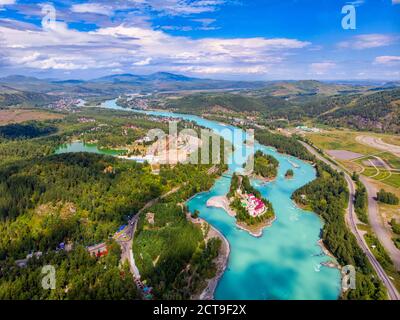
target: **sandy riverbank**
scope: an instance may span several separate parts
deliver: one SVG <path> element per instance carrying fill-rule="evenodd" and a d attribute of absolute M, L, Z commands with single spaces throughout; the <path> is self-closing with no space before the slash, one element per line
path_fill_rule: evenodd
<path fill-rule="evenodd" d="M 222 209 L 226 211 L 230 216 L 235 217 L 236 217 L 236 213 L 230 208 L 230 204 L 228 198 L 225 196 L 217 196 L 210 198 L 207 202 L 207 207 L 213 207 Z"/>

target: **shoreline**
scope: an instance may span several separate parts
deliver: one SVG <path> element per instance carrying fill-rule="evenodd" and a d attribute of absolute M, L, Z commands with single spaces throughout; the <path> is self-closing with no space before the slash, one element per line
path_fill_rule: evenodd
<path fill-rule="evenodd" d="M 335 257 L 327 248 L 324 243 L 322 238 L 317 242 L 321 249 L 323 253 L 333 259 L 335 261 L 330 261 L 322 262 L 321 265 L 330 268 L 334 268 L 340 270 L 342 270 L 342 266 L 338 263 Z"/>
<path fill-rule="evenodd" d="M 275 215 L 274 218 L 264 222 L 254 228 L 255 230 L 250 230 L 254 226 L 249 226 L 241 222 L 236 220 L 236 226 L 237 228 L 247 232 L 252 236 L 256 238 L 262 237 L 264 229 L 271 226 L 275 222 L 277 218 Z M 230 208 L 228 198 L 225 196 L 216 196 L 211 198 L 207 202 L 207 207 L 212 207 L 222 209 L 231 217 L 236 217 L 236 213 Z"/>
<path fill-rule="evenodd" d="M 206 222 L 207 221 L 201 219 L 209 225 L 210 225 L 210 229 L 209 233 L 210 235 L 211 230 L 221 241 L 220 253 L 216 259 L 217 271 L 215 277 L 207 280 L 207 286 L 202 292 L 199 297 L 200 300 L 214 300 L 215 291 L 218 285 L 220 280 L 225 272 L 226 268 L 227 268 L 230 254 L 230 245 L 228 241 L 221 232 L 211 225 Z"/>
<path fill-rule="evenodd" d="M 207 240 L 214 238 L 219 238 L 221 241 L 221 245 L 218 256 L 214 259 L 217 269 L 216 274 L 213 278 L 209 279 L 205 279 L 207 284 L 205 288 L 199 293 L 193 295 L 191 300 L 214 300 L 214 294 L 219 282 L 225 271 L 227 267 L 229 259 L 230 253 L 230 246 L 229 242 L 221 232 L 205 220 L 206 219 L 201 218 L 193 219 L 190 213 L 187 213 L 187 218 L 193 223 L 198 225 L 202 225 L 204 224 L 210 227 L 209 231 L 205 238 Z"/>
<path fill-rule="evenodd" d="M 270 227 L 276 221 L 277 217 L 275 216 L 274 218 L 264 222 L 259 225 L 261 226 L 257 228 L 257 231 L 253 231 L 248 228 L 250 227 L 243 223 L 241 224 L 240 222 L 236 222 L 236 227 L 242 230 L 247 232 L 252 236 L 256 238 L 261 238 L 263 235 L 264 229 Z"/>

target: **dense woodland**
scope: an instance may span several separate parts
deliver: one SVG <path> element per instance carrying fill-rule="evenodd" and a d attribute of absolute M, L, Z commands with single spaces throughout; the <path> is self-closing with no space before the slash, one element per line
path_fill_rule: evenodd
<path fill-rule="evenodd" d="M 314 181 L 296 191 L 293 195 L 293 199 L 298 203 L 304 205 L 309 205 L 318 214 L 324 219 L 325 224 L 322 233 L 323 242 L 329 250 L 337 259 L 342 266 L 348 265 L 352 265 L 356 267 L 357 275 L 357 285 L 355 290 L 350 290 L 344 294 L 343 298 L 347 299 L 366 300 L 378 300 L 386 298 L 386 293 L 382 284 L 378 279 L 366 256 L 359 247 L 353 234 L 349 231 L 345 221 L 345 208 L 347 207 L 348 193 L 345 180 L 342 174 L 338 173 L 322 162 L 318 161 L 316 166 L 318 178 Z"/>
<path fill-rule="evenodd" d="M 109 244 L 109 255 L 104 258 L 90 257 L 84 246 L 96 244 L 107 240 L 133 215 L 149 201 L 174 188 L 181 186 L 180 191 L 165 199 L 170 207 L 181 210 L 179 204 L 194 194 L 211 187 L 216 176 L 222 173 L 226 167 L 223 163 L 210 173 L 211 165 L 178 165 L 174 167 L 162 166 L 158 175 L 153 174 L 149 165 L 102 155 L 82 153 L 54 155 L 54 151 L 60 144 L 71 140 L 101 123 L 119 128 L 116 132 L 110 131 L 108 136 L 121 135 L 121 131 L 128 126 L 135 125 L 134 129 L 145 133 L 148 129 L 166 126 L 160 122 L 152 122 L 141 116 L 117 112 L 111 116 L 108 111 L 90 110 L 84 114 L 67 116 L 64 120 L 53 122 L 58 131 L 29 138 L 27 134 L 19 135 L 18 140 L 13 137 L 3 138 L 0 148 L 0 299 L 134 299 L 139 297 L 127 266 L 119 267 L 120 250 L 116 244 Z M 186 278 L 174 284 L 168 284 L 168 289 L 156 288 L 157 297 L 171 296 L 184 297 L 204 286 L 204 279 L 213 275 L 215 268 L 211 262 L 218 253 L 219 243 L 216 239 L 204 244 L 203 235 L 192 223 L 180 221 L 166 233 L 155 235 L 159 241 L 165 241 L 169 248 L 175 248 L 152 276 L 148 276 L 150 281 L 161 270 L 177 281 L 182 270 L 167 262 L 176 260 L 181 265 L 190 261 L 192 269 L 188 269 Z M 60 285 L 56 291 L 42 292 L 40 285 L 40 270 L 43 263 L 55 265 L 57 272 L 57 280 Z M 25 258 L 31 252 L 43 252 L 39 259 L 30 259 L 26 268 L 18 268 L 14 261 Z M 57 249 L 62 242 L 73 244 L 73 250 L 69 252 Z M 76 120 L 82 116 L 96 118 L 94 123 L 80 123 Z M 187 238 L 178 236 L 173 239 L 168 235 L 177 231 L 177 235 L 187 234 Z M 36 128 L 46 127 L 50 122 L 32 124 Z M 189 258 L 186 248 L 194 249 Z M 153 286 L 162 285 L 162 281 Z"/>
<path fill-rule="evenodd" d="M 394 194 L 390 192 L 387 192 L 383 189 L 382 189 L 377 193 L 377 197 L 378 201 L 387 204 L 394 205 L 398 205 L 399 203 L 399 198 Z"/>
<path fill-rule="evenodd" d="M 15 126 L 16 130 L 3 129 L 0 148 L 0 298 L 7 299 L 133 299 L 138 297 L 127 267 L 118 267 L 119 248 L 110 242 L 110 253 L 108 257 L 99 259 L 89 256 L 84 246 L 107 240 L 123 224 L 147 202 L 179 185 L 181 189 L 150 209 L 155 215 L 154 225 L 147 221 L 145 212 L 140 218 L 137 236 L 133 246 L 136 259 L 144 278 L 153 287 L 157 298 L 170 299 L 184 299 L 204 287 L 204 279 L 212 277 L 215 273 L 214 259 L 221 244 L 216 239 L 204 242 L 204 230 L 186 220 L 186 209 L 183 203 L 187 198 L 212 186 L 214 179 L 227 168 L 222 164 L 216 172 L 208 174 L 211 166 L 179 165 L 175 167 L 162 166 L 159 175 L 153 175 L 148 165 L 124 161 L 102 155 L 84 154 L 53 155 L 54 151 L 60 144 L 80 136 L 84 140 L 95 140 L 103 147 L 114 147 L 130 142 L 151 127 L 166 127 L 161 122 L 147 121 L 144 117 L 130 113 L 102 111 L 94 109 L 79 115 L 69 115 L 64 120 L 40 122 Z M 317 165 L 318 178 L 296 192 L 293 197 L 298 202 L 312 207 L 326 222 L 323 232 L 324 243 L 343 265 L 351 264 L 357 267 L 357 289 L 346 293 L 344 299 L 384 299 L 385 292 L 368 261 L 345 224 L 344 211 L 347 201 L 346 185 L 343 177 L 319 161 Z M 263 130 L 257 132 L 256 139 L 262 144 L 273 146 L 279 151 L 310 161 L 315 160 L 297 140 Z M 41 267 L 43 263 L 55 265 L 60 271 L 60 290 L 43 293 L 38 282 Z M 37 251 L 45 253 L 39 260 L 31 259 L 26 269 L 19 269 L 14 260 L 24 258 L 28 253 Z M 241 186 L 246 192 L 261 196 L 246 176 L 241 179 Z M 71 252 L 55 251 L 60 242 L 73 242 L 74 248 Z M 258 223 L 242 212 L 238 211 L 238 219 L 250 224 Z M 80 116 L 95 117 L 95 123 L 79 123 Z M 231 192 L 239 187 L 239 176 L 233 175 Z M 271 210 L 264 216 L 270 218 L 274 215 L 272 206 L 267 200 L 262 199 Z M 100 130 L 91 130 L 100 124 L 107 124 Z M 124 134 L 125 127 L 136 126 L 127 130 L 129 134 Z M 258 102 L 254 102 L 254 112 L 258 107 Z"/>
<path fill-rule="evenodd" d="M 32 258 L 24 269 L 16 266 L 14 260 L 0 260 L 0 300 L 43 300 L 47 299 L 54 300 L 127 300 L 140 299 L 127 263 L 120 267 L 120 247 L 115 243 L 108 243 L 108 256 L 100 258 L 91 257 L 84 246 L 76 246 L 71 252 L 59 251 L 51 251 L 39 258 Z M 45 275 L 41 273 L 44 265 L 53 265 L 56 269 L 56 290 L 43 290 L 42 285 L 42 280 Z"/>
<path fill-rule="evenodd" d="M 254 156 L 254 174 L 261 177 L 269 179 L 275 179 L 278 173 L 279 162 L 273 156 L 264 154 L 262 151 L 257 151 Z"/>
<path fill-rule="evenodd" d="M 143 279 L 153 287 L 156 298 L 174 300 L 189 299 L 193 294 L 198 292 L 205 287 L 205 280 L 214 277 L 216 270 L 213 260 L 217 257 L 221 243 L 219 239 L 212 239 L 207 242 L 204 241 L 204 235 L 202 229 L 188 221 L 186 215 L 186 208 L 176 203 L 176 199 L 172 198 L 154 206 L 147 211 L 154 214 L 154 223 L 150 223 L 146 218 L 147 212 L 141 216 L 133 248 L 135 258 Z"/>
<path fill-rule="evenodd" d="M 264 145 L 271 146 L 277 149 L 278 152 L 294 156 L 301 159 L 310 161 L 314 160 L 314 158 L 301 143 L 299 143 L 295 137 L 286 137 L 282 135 L 273 133 L 266 130 L 257 130 L 255 136 L 256 140 L 260 143 Z"/>
<path fill-rule="evenodd" d="M 7 139 L 21 139 L 28 138 L 26 139 L 34 138 L 51 134 L 57 132 L 57 127 L 50 125 L 45 125 L 44 123 L 36 122 L 28 122 L 23 124 L 11 124 L 3 126 L 0 126 L 0 138 Z"/>
<path fill-rule="evenodd" d="M 205 113 L 211 113 L 216 116 L 229 117 L 252 115 L 257 115 L 260 123 L 281 120 L 296 122 L 311 119 L 321 123 L 337 127 L 349 127 L 353 129 L 400 133 L 400 106 L 399 102 L 400 92 L 399 87 L 380 87 L 344 86 L 313 81 L 298 81 L 289 83 L 279 83 L 266 85 L 263 89 L 242 91 L 235 94 L 229 93 L 206 93 L 189 95 L 178 99 L 162 101 L 156 107 L 178 110 L 179 112 L 200 114 Z"/>
<path fill-rule="evenodd" d="M 354 173 L 352 178 L 356 183 L 356 190 L 354 204 L 355 211 L 360 221 L 366 224 L 369 224 L 368 213 L 368 196 L 367 191 L 365 187 L 359 179 L 359 176 L 355 173 Z"/>

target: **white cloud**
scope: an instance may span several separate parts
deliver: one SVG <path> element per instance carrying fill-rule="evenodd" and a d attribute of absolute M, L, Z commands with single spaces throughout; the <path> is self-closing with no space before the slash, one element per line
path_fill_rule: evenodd
<path fill-rule="evenodd" d="M 195 39 L 188 37 L 170 35 L 162 31 L 144 27 L 130 27 L 125 25 L 103 28 L 88 32 L 69 29 L 65 23 L 57 22 L 54 29 L 46 31 L 33 27 L 29 30 L 23 29 L 14 29 L 9 25 L 0 27 L 0 43 L 5 60 L 10 67 L 23 68 L 66 70 L 84 70 L 95 69 L 110 73 L 113 69 L 130 70 L 145 72 L 162 70 L 169 71 L 180 71 L 194 74 L 262 74 L 272 70 L 285 60 L 287 56 L 297 50 L 311 46 L 309 42 L 285 38 L 270 39 L 261 37 L 253 38 L 209 38 Z"/>
<path fill-rule="evenodd" d="M 312 74 L 321 75 L 327 74 L 330 71 L 337 66 L 336 65 L 336 64 L 332 62 L 326 61 L 327 62 L 322 62 L 312 63 L 310 66 L 310 70 Z"/>
<path fill-rule="evenodd" d="M 112 7 L 104 5 L 97 3 L 86 3 L 82 4 L 76 4 L 71 7 L 71 11 L 77 13 L 91 13 L 109 16 L 113 14 L 113 10 Z"/>
<path fill-rule="evenodd" d="M 379 56 L 375 58 L 375 62 L 376 64 L 380 64 L 391 65 L 396 63 L 400 63 L 400 56 Z"/>
<path fill-rule="evenodd" d="M 222 74 L 240 75 L 241 74 L 264 74 L 268 73 L 269 69 L 265 66 L 220 66 L 222 67 L 214 66 L 191 66 L 181 67 L 177 66 L 172 68 L 172 71 L 179 72 L 191 73 L 207 75 Z"/>
<path fill-rule="evenodd" d="M 190 15 L 203 13 L 208 12 L 212 12 L 216 10 L 219 6 L 223 5 L 227 1 L 223 0 L 138 0 L 134 0 L 130 2 L 133 2 L 146 5 L 153 10 L 160 12 L 167 15 Z"/>
<path fill-rule="evenodd" d="M 349 41 L 344 41 L 339 43 L 338 46 L 341 48 L 348 48 L 360 50 L 379 47 L 388 46 L 394 43 L 397 40 L 394 36 L 382 34 L 365 34 L 363 35 L 355 36 Z"/>
<path fill-rule="evenodd" d="M 7 5 L 12 5 L 16 3 L 16 0 L 0 0 L 0 7 Z"/>
<path fill-rule="evenodd" d="M 346 3 L 354 6 L 357 7 L 362 5 L 366 2 L 363 0 L 357 0 L 348 2 Z"/>
<path fill-rule="evenodd" d="M 146 58 L 146 59 L 133 63 L 133 65 L 138 66 L 144 66 L 149 65 L 152 60 L 152 58 Z"/>
<path fill-rule="evenodd" d="M 400 0 L 392 0 L 392 4 L 395 5 L 396 4 L 400 4 Z"/>

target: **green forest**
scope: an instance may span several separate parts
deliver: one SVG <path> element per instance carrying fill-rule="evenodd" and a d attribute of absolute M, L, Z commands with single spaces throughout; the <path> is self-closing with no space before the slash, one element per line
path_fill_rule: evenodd
<path fill-rule="evenodd" d="M 130 272 L 128 265 L 120 266 L 120 248 L 118 244 L 109 242 L 108 247 L 108 256 L 101 258 L 90 256 L 85 247 L 78 245 L 71 252 L 59 251 L 51 251 L 39 258 L 31 259 L 26 267 L 22 268 L 16 267 L 14 260 L 0 260 L 0 300 L 115 300 L 129 300 L 138 299 L 139 295 Z M 42 273 L 42 266 L 53 265 L 56 269 L 56 290 L 43 290 L 42 285 L 42 279 L 46 275 Z"/>
<path fill-rule="evenodd" d="M 257 130 L 255 136 L 256 140 L 261 144 L 269 146 L 276 148 L 278 152 L 294 156 L 303 160 L 312 161 L 315 159 L 300 142 L 294 137 L 286 137 L 282 135 L 273 133 L 269 131 L 265 130 Z"/>
<path fill-rule="evenodd" d="M 273 156 L 264 154 L 262 151 L 257 151 L 254 156 L 254 174 L 255 174 L 264 178 L 271 179 L 277 178 L 276 177 L 278 173 L 279 162 Z"/>
<path fill-rule="evenodd" d="M 33 138 L 48 135 L 57 132 L 57 128 L 55 126 L 49 125 L 39 122 L 35 122 L 31 121 L 33 122 L 29 122 L 22 124 L 11 124 L 3 126 L 0 126 L 0 138 L 9 139 L 16 139 Z"/>
<path fill-rule="evenodd" d="M 382 284 L 378 279 L 366 256 L 359 247 L 354 236 L 349 230 L 345 221 L 345 209 L 347 206 L 348 192 L 345 180 L 343 175 L 338 173 L 322 162 L 318 161 L 316 166 L 318 178 L 295 192 L 292 197 L 296 202 L 302 205 L 310 205 L 312 209 L 324 219 L 325 224 L 322 233 L 323 242 L 331 253 L 336 257 L 341 266 L 352 265 L 356 267 L 357 275 L 355 290 L 350 290 L 344 294 L 342 298 L 354 300 L 378 300 L 386 298 L 386 293 Z"/>
<path fill-rule="evenodd" d="M 181 203 L 191 196 L 212 186 L 214 179 L 227 168 L 224 164 L 212 168 L 212 165 L 193 165 L 161 166 L 159 174 L 153 174 L 150 166 L 99 154 L 77 153 L 54 155 L 57 146 L 78 136 L 90 139 L 95 138 L 108 146 L 114 143 L 121 143 L 119 137 L 125 128 L 131 128 L 137 134 L 145 134 L 149 128 L 165 128 L 165 123 L 149 120 L 144 116 L 121 112 L 111 113 L 107 111 L 93 109 L 80 114 L 67 116 L 64 120 L 27 123 L 13 127 L 15 131 L 7 128 L 0 144 L 0 299 L 140 299 L 128 267 L 119 265 L 120 249 L 117 244 L 109 242 L 107 256 L 100 258 L 91 257 L 85 247 L 106 241 L 148 202 L 177 187 L 182 188 L 164 200 L 169 207 L 179 209 Z M 156 288 L 157 298 L 172 295 L 184 297 L 204 287 L 204 279 L 213 275 L 215 268 L 211 262 L 218 254 L 220 243 L 215 239 L 206 243 L 202 234 L 196 226 L 187 221 L 179 220 L 168 232 L 154 236 L 178 250 L 170 251 L 153 275 L 147 275 L 150 281 L 161 271 L 174 276 L 175 284 L 167 283 L 167 289 Z M 57 290 L 43 291 L 40 285 L 40 270 L 44 263 L 54 265 L 57 270 Z M 192 267 L 184 278 L 179 281 L 182 269 L 168 265 L 175 258 L 181 266 L 189 261 Z M 29 259 L 26 268 L 17 267 L 16 261 L 36 252 L 42 252 L 41 257 Z M 187 235 L 183 243 L 179 236 L 173 241 L 169 234 L 180 230 Z M 73 247 L 72 251 L 59 250 L 60 243 L 70 243 Z M 89 123 L 77 121 L 83 117 L 95 119 Z M 94 130 L 99 124 L 104 124 L 105 132 Z M 181 127 L 193 126 L 184 122 Z M 94 132 L 93 136 L 84 136 L 89 132 Z M 189 258 L 188 250 L 192 250 Z"/>
<path fill-rule="evenodd" d="M 353 179 L 356 183 L 356 190 L 354 204 L 355 211 L 360 221 L 366 224 L 369 224 L 368 212 L 368 196 L 367 191 L 365 187 L 359 179 L 358 175 L 357 174 L 353 174 Z"/>
<path fill-rule="evenodd" d="M 387 192 L 383 189 L 382 189 L 377 193 L 377 197 L 378 201 L 387 204 L 394 205 L 398 205 L 399 203 L 399 198 L 394 194 L 390 192 Z"/>
<path fill-rule="evenodd" d="M 181 164 L 172 168 L 163 166 L 159 174 L 165 179 L 174 179 L 177 185 L 181 186 L 178 191 L 170 195 L 157 204 L 147 210 L 141 215 L 133 244 L 134 256 L 142 277 L 147 283 L 153 287 L 155 296 L 160 299 L 188 299 L 194 294 L 204 289 L 206 279 L 212 278 L 215 274 L 216 268 L 213 261 L 218 255 L 220 244 L 220 239 L 211 239 L 204 242 L 207 232 L 203 232 L 198 225 L 194 225 L 186 217 L 191 215 L 184 204 L 185 200 L 198 193 L 210 189 L 216 176 L 221 174 L 226 170 L 225 166 L 221 166 L 218 171 L 210 175 L 204 171 L 210 167 L 205 165 L 197 166 L 202 169 L 193 172 L 192 166 Z M 154 223 L 148 221 L 147 216 L 148 212 L 154 214 Z"/>
<path fill-rule="evenodd" d="M 210 93 L 194 94 L 159 103 L 158 107 L 176 110 L 180 112 L 197 114 L 210 113 L 216 116 L 231 117 L 241 115 L 258 115 L 258 122 L 281 120 L 296 122 L 312 119 L 319 123 L 337 127 L 347 127 L 360 130 L 370 130 L 380 132 L 386 132 L 399 133 L 399 102 L 400 89 L 394 88 L 347 86 L 343 86 L 315 81 L 297 81 L 293 82 L 271 83 L 259 90 L 243 90 L 237 93 Z"/>

